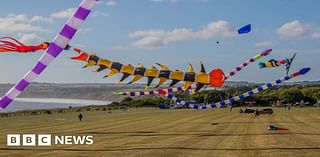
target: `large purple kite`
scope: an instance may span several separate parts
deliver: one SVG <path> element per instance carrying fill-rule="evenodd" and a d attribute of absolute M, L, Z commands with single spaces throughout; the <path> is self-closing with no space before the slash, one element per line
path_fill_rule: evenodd
<path fill-rule="evenodd" d="M 0 107 L 5 108 L 21 93 L 22 93 L 31 82 L 46 69 L 51 62 L 61 53 L 68 43 L 73 37 L 81 25 L 90 13 L 92 8 L 95 6 L 98 0 L 83 0 L 82 2 L 73 15 L 67 22 L 62 29 L 59 34 L 55 37 L 45 53 L 41 57 L 37 63 L 32 70 L 25 74 L 21 81 L 20 81 L 6 93 L 6 94 L 0 101 Z"/>

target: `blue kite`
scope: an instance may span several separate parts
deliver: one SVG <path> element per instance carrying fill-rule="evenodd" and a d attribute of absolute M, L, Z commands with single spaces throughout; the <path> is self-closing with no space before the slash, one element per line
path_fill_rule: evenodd
<path fill-rule="evenodd" d="M 251 30 L 251 24 L 247 24 L 249 25 L 246 25 L 242 27 L 239 29 L 238 30 L 238 34 L 240 34 L 249 33 Z"/>

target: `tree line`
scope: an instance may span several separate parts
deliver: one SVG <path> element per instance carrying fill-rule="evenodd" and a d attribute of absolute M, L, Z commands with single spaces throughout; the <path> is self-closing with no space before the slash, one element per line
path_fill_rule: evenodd
<path fill-rule="evenodd" d="M 257 106 L 268 106 L 279 102 L 283 104 L 294 104 L 302 100 L 305 102 L 309 102 L 309 105 L 312 105 L 316 103 L 320 100 L 320 85 L 284 85 L 280 86 L 275 86 L 268 90 L 261 92 L 249 97 L 235 103 L 235 105 L 242 106 L 248 101 L 255 101 Z M 229 87 L 223 90 L 206 90 L 191 94 L 187 92 L 179 93 L 174 93 L 175 96 L 181 99 L 189 101 L 196 103 L 204 103 L 217 102 L 226 99 L 230 98 L 232 96 L 236 96 L 249 90 L 257 87 L 258 85 L 253 86 Z M 159 106 L 160 103 L 165 103 L 169 104 L 170 102 L 169 100 L 160 96 L 145 96 L 136 98 L 126 97 L 118 104 L 127 106 L 144 107 Z"/>

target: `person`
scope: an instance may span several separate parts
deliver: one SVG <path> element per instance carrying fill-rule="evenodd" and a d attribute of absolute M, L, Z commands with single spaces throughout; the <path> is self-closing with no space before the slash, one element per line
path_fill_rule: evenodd
<path fill-rule="evenodd" d="M 258 109 L 256 109 L 255 114 L 255 116 L 259 116 L 260 113 Z"/>
<path fill-rule="evenodd" d="M 78 116 L 80 123 L 82 121 L 83 115 L 80 113 Z"/>

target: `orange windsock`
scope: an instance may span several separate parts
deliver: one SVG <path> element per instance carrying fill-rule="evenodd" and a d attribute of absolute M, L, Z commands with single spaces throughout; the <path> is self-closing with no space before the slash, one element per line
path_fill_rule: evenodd
<path fill-rule="evenodd" d="M 86 61 L 88 59 L 89 55 L 89 54 L 85 52 L 80 49 L 76 48 L 72 49 L 79 54 L 78 56 L 70 57 L 71 59 L 76 60 Z"/>
<path fill-rule="evenodd" d="M 225 77 L 224 72 L 220 69 L 213 69 L 210 73 L 210 83 L 212 87 L 222 87 L 224 83 L 225 79 Z"/>

